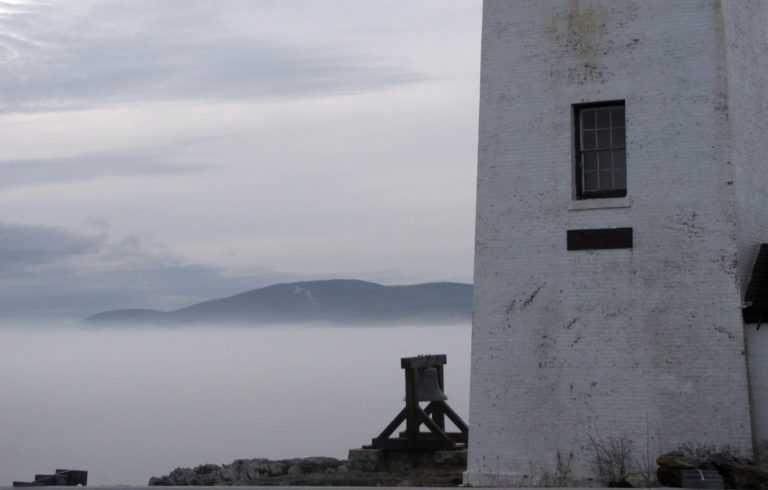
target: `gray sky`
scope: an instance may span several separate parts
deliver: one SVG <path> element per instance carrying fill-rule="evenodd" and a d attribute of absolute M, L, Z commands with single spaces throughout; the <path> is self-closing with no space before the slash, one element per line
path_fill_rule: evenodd
<path fill-rule="evenodd" d="M 398 284 L 443 280 L 472 281 L 481 2 L 477 0 L 173 0 L 63 1 L 0 1 L 0 317 L 61 315 L 70 319 L 117 307 L 173 308 L 282 281 L 343 277 Z"/>

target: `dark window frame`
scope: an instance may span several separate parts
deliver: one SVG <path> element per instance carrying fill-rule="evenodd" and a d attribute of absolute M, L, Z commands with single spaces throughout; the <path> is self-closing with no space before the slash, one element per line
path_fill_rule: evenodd
<path fill-rule="evenodd" d="M 590 103 L 573 104 L 574 136 L 574 175 L 576 199 L 620 198 L 627 196 L 626 131 L 626 105 L 624 100 L 613 100 Z M 598 124 L 597 112 L 603 115 L 609 114 L 608 126 Z M 583 124 L 582 117 L 589 117 L 589 113 L 595 113 L 595 122 Z M 614 120 L 614 115 L 619 108 L 624 117 L 621 121 Z M 610 164 L 610 169 L 602 159 L 607 158 Z M 600 136 L 607 135 L 607 139 Z"/>

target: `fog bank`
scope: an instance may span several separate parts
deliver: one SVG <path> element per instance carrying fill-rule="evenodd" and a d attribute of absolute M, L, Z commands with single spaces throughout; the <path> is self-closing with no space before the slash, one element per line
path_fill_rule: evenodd
<path fill-rule="evenodd" d="M 166 474 L 177 466 L 193 466 L 204 463 L 228 463 L 237 458 L 282 458 L 316 456 L 346 457 L 347 449 L 369 443 L 403 407 L 403 373 L 399 366 L 400 357 L 437 353 L 448 354 L 445 376 L 449 403 L 466 420 L 468 416 L 470 325 L 420 327 L 281 327 L 237 328 L 217 326 L 173 329 L 129 328 L 90 330 L 77 327 L 45 328 L 0 327 L 0 413 L 0 487 L 60 468 L 88 469 L 90 485 L 145 485 L 150 477 Z"/>

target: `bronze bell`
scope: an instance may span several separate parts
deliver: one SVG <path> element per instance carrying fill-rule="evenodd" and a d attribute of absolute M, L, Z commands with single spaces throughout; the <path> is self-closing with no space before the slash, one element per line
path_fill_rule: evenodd
<path fill-rule="evenodd" d="M 418 401 L 442 401 L 447 400 L 447 396 L 441 391 L 438 380 L 438 373 L 436 367 L 426 367 L 419 370 L 417 393 L 417 397 Z"/>

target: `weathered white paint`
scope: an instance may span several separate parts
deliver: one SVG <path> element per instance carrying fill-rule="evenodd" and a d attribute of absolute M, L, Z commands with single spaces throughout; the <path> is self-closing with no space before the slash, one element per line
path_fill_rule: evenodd
<path fill-rule="evenodd" d="M 578 479 L 593 477 L 588 440 L 629 436 L 635 444 L 637 458 L 651 457 L 684 443 L 728 444 L 748 453 L 753 445 L 741 302 L 758 243 L 768 241 L 768 207 L 764 193 L 768 180 L 768 144 L 765 52 L 768 3 L 704 1 L 486 0 L 484 6 L 470 425 L 470 443 L 467 482 L 474 485 L 533 484 L 539 476 L 555 471 L 557 457 L 573 454 L 572 476 Z M 572 104 L 617 99 L 626 101 L 628 198 L 575 202 L 573 189 Z M 628 227 L 634 229 L 634 249 L 566 252 L 566 229 Z M 750 365 L 753 401 L 756 383 L 765 383 Z"/>

